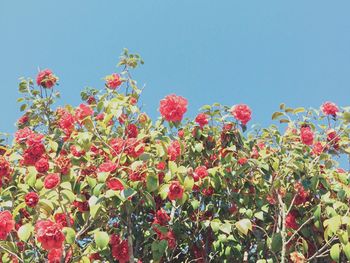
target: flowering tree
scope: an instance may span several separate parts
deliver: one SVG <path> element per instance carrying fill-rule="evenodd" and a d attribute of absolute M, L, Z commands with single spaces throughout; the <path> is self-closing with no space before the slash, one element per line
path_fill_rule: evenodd
<path fill-rule="evenodd" d="M 67 106 L 53 109 L 53 105 L 59 97 L 57 77 L 49 70 L 40 71 L 35 82 L 30 79 L 22 79 L 19 85 L 21 108 L 25 113 L 18 121 L 18 129 L 11 144 L 2 141 L 0 160 L 0 254 L 2 262 L 255 262 L 328 262 L 332 259 L 340 263 L 350 259 L 349 174 L 338 166 L 337 157 L 350 155 L 349 132 L 350 108 L 341 108 L 330 102 L 324 103 L 320 110 L 299 108 L 293 109 L 281 104 L 279 110 L 271 118 L 287 125 L 287 129 L 281 133 L 282 125 L 250 130 L 246 135 L 246 125 L 251 119 L 252 110 L 246 105 L 239 104 L 229 107 L 217 104 L 203 106 L 194 120 L 183 121 L 189 102 L 181 96 L 169 95 L 160 101 L 159 110 L 161 117 L 153 122 L 139 107 L 141 91 L 130 72 L 144 62 L 140 57 L 125 50 L 118 65 L 121 70 L 106 77 L 105 87 L 100 90 L 89 88 L 81 93 L 83 103 L 77 107 Z"/>

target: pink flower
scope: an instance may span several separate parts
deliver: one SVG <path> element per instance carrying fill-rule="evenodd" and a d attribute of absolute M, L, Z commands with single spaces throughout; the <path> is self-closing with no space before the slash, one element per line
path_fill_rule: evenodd
<path fill-rule="evenodd" d="M 177 141 L 172 141 L 170 145 L 168 146 L 167 151 L 168 157 L 170 161 L 175 161 L 181 154 L 181 147 L 179 142 Z"/>
<path fill-rule="evenodd" d="M 240 104 L 233 106 L 231 110 L 232 115 L 244 125 L 246 125 L 251 119 L 251 114 L 252 114 L 251 110 L 247 105 L 243 104 Z"/>
<path fill-rule="evenodd" d="M 47 189 L 52 189 L 59 185 L 60 183 L 60 178 L 59 174 L 55 173 L 53 173 L 48 175 L 47 175 L 44 180 L 44 187 Z"/>
<path fill-rule="evenodd" d="M 165 120 L 175 122 L 180 122 L 182 119 L 187 110 L 188 101 L 184 98 L 183 97 L 172 94 L 167 96 L 163 99 L 160 102 L 160 107 L 159 109 L 162 116 Z"/>
<path fill-rule="evenodd" d="M 92 108 L 88 105 L 82 104 L 81 103 L 77 109 L 76 108 L 75 115 L 76 119 L 81 122 L 82 121 L 87 117 L 90 116 L 92 116 L 94 112 L 93 112 Z"/>
<path fill-rule="evenodd" d="M 338 106 L 334 103 L 328 101 L 324 103 L 321 107 L 322 112 L 326 115 L 329 115 L 336 116 L 337 112 L 339 112 L 339 110 Z"/>
<path fill-rule="evenodd" d="M 195 123 L 196 121 L 201 128 L 202 128 L 206 125 L 208 124 L 208 118 L 209 116 L 207 114 L 201 113 L 200 114 L 199 113 L 195 119 Z"/>
<path fill-rule="evenodd" d="M 61 230 L 62 226 L 49 220 L 38 220 L 35 226 L 35 230 L 37 239 L 42 245 L 42 246 L 45 250 L 60 249 L 62 248 L 62 245 L 65 239 L 65 237 Z"/>
<path fill-rule="evenodd" d="M 314 138 L 314 134 L 310 127 L 302 127 L 301 130 L 301 135 L 300 133 L 301 141 L 306 145 L 312 145 L 313 143 Z"/>
<path fill-rule="evenodd" d="M 108 161 L 103 163 L 102 163 L 97 170 L 97 172 L 114 172 L 116 170 L 117 166 L 114 162 L 110 161 Z"/>
<path fill-rule="evenodd" d="M 111 89 L 113 89 L 113 90 L 117 88 L 122 84 L 122 80 L 121 80 L 119 75 L 115 73 L 106 77 L 106 86 Z"/>
<path fill-rule="evenodd" d="M 56 83 L 58 79 L 52 72 L 52 71 L 48 69 L 44 69 L 46 70 L 43 70 L 38 73 L 36 81 L 38 86 L 42 86 L 44 88 L 52 88 Z"/>
<path fill-rule="evenodd" d="M 0 212 L 0 240 L 5 240 L 10 232 L 13 230 L 14 230 L 15 225 L 15 221 L 13 219 L 12 214 L 8 211 L 7 210 L 5 211 Z"/>

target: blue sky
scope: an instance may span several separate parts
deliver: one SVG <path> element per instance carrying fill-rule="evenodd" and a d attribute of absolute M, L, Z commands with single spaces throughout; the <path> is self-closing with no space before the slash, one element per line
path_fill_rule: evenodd
<path fill-rule="evenodd" d="M 228 105 L 247 102 L 253 110 L 253 123 L 270 124 L 271 113 L 278 109 L 279 103 L 284 102 L 291 106 L 308 106 L 317 107 L 327 99 L 344 106 L 349 105 L 350 63 L 350 1 L 297 0 L 291 1 L 178 0 L 100 1 L 85 0 L 63 1 L 12 1 L 0 1 L 0 87 L 2 99 L 0 105 L 0 131 L 14 132 L 14 123 L 20 115 L 16 102 L 18 78 L 22 76 L 36 76 L 37 68 L 51 68 L 60 78 L 61 104 L 67 103 L 77 105 L 80 101 L 79 93 L 85 86 L 102 87 L 104 76 L 115 71 L 119 55 L 124 47 L 141 54 L 146 62 L 134 75 L 140 84 L 146 84 L 143 100 L 146 111 L 156 118 L 159 100 L 169 93 L 180 94 L 189 100 L 188 117 L 195 116 L 201 105 L 217 102 Z"/>

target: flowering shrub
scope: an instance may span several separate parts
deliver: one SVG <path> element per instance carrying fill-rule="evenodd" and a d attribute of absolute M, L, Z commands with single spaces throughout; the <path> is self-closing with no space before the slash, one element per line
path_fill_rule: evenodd
<path fill-rule="evenodd" d="M 100 90 L 89 88 L 81 93 L 83 103 L 76 107 L 68 105 L 54 109 L 53 104 L 59 98 L 58 79 L 49 69 L 39 72 L 36 83 L 29 79 L 22 79 L 19 85 L 21 108 L 24 114 L 17 123 L 18 127 L 12 144 L 2 142 L 0 154 L 0 254 L 2 262 L 241 262 L 344 262 L 350 259 L 349 173 L 339 167 L 338 158 L 350 155 L 349 127 L 350 119 L 350 107 L 340 107 L 330 102 L 324 103 L 319 110 L 299 108 L 293 109 L 281 103 L 280 110 L 271 116 L 282 124 L 245 131 L 254 113 L 246 104 L 224 106 L 217 103 L 203 106 L 195 119 L 184 119 L 189 102 L 179 95 L 170 95 L 161 100 L 159 108 L 161 117 L 154 121 L 141 111 L 140 95 L 142 91 L 132 77 L 131 70 L 144 63 L 141 58 L 125 50 L 119 63 L 121 70 L 106 77 L 105 87 Z"/>

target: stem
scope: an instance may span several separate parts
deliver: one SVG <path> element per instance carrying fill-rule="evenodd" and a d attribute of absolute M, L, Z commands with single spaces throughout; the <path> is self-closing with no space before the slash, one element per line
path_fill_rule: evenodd
<path fill-rule="evenodd" d="M 134 263 L 133 243 L 132 231 L 132 227 L 131 214 L 130 212 L 131 208 L 129 203 L 128 202 L 126 208 L 127 226 L 127 237 L 128 243 L 129 261 L 130 263 Z"/>
<path fill-rule="evenodd" d="M 287 245 L 286 238 L 286 225 L 285 227 L 286 219 L 286 212 L 285 205 L 280 194 L 278 194 L 278 199 L 280 207 L 280 212 L 282 224 L 281 229 L 282 244 L 281 257 L 281 263 L 285 263 L 286 251 L 286 243 Z"/>
<path fill-rule="evenodd" d="M 12 255 L 12 256 L 17 258 L 20 262 L 24 262 L 20 257 L 6 248 L 0 245 L 0 249 L 7 252 L 8 254 Z"/>

